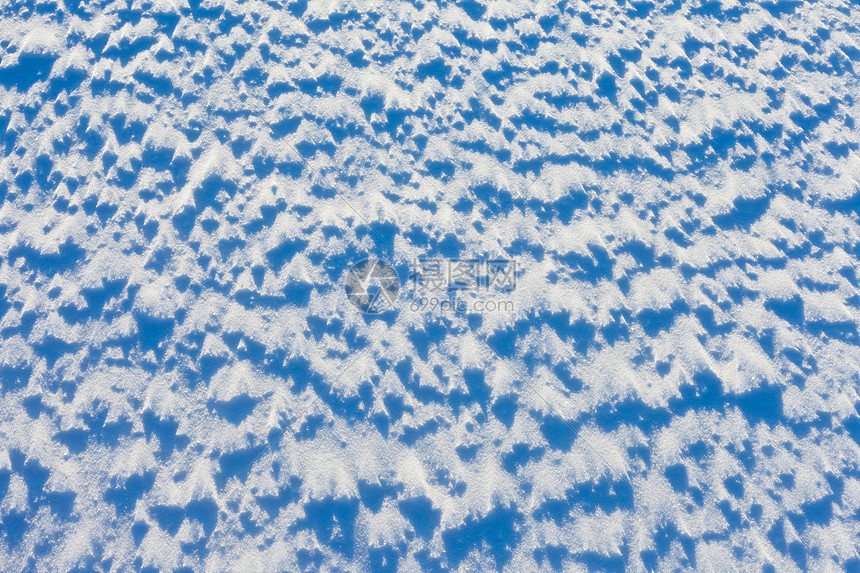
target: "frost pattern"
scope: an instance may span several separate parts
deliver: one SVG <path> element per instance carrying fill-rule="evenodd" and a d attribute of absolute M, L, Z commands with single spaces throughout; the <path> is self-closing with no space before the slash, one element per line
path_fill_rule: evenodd
<path fill-rule="evenodd" d="M 855 2 L 738 1 L 606 2 L 332 2 L 35 0 L 5 2 L 0 9 L 0 507 L 0 560 L 14 570 L 358 570 L 385 571 L 860 570 L 860 365 L 858 80 L 860 10 Z M 340 283 L 349 265 L 370 255 L 391 262 L 402 274 L 415 256 L 516 258 L 519 268 L 515 314 L 437 315 L 399 310 L 364 318 L 348 303 Z"/>

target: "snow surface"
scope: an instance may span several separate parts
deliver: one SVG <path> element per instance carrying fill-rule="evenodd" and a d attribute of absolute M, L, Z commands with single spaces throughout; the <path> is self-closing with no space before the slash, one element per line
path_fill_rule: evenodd
<path fill-rule="evenodd" d="M 860 571 L 860 270 L 859 4 L 843 0 L 540 2 L 458 2 L 9 0 L 0 9 L 0 569 L 52 571 L 623 571 Z M 375 317 L 360 314 L 348 301 L 341 283 L 351 264 L 371 256 L 388 261 L 405 280 L 413 258 L 515 258 L 519 271 L 513 313 L 413 312 L 405 287 L 398 307 Z"/>

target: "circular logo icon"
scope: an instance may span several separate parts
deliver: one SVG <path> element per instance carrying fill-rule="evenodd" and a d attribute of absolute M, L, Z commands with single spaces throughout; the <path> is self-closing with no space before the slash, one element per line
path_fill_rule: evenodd
<path fill-rule="evenodd" d="M 378 314 L 393 307 L 401 285 L 393 266 L 373 258 L 358 262 L 351 267 L 346 276 L 344 287 L 349 301 L 361 312 L 369 314 Z"/>

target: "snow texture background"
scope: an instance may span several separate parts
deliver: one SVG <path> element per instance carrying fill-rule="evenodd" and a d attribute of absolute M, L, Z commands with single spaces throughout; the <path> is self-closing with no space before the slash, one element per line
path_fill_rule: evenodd
<path fill-rule="evenodd" d="M 11 571 L 479 571 L 860 570 L 860 333 L 860 160 L 858 156 L 860 4 L 843 0 L 766 0 L 459 2 L 6 0 L 0 10 L 0 568 Z M 351 307 L 340 283 L 351 264 L 369 256 L 389 261 L 404 278 L 413 257 L 512 257 L 520 268 L 513 313 L 412 313 L 407 304 L 372 318 Z"/>

